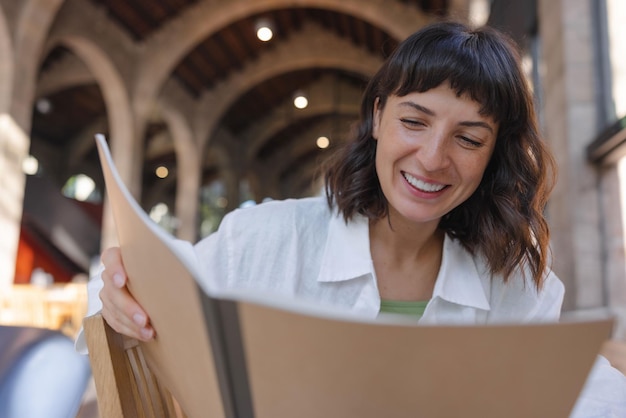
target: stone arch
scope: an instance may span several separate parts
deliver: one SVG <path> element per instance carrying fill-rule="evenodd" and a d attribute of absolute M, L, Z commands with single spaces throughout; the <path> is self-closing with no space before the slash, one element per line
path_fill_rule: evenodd
<path fill-rule="evenodd" d="M 96 83 L 94 76 L 81 59 L 75 55 L 70 55 L 63 58 L 61 62 L 56 64 L 53 68 L 40 74 L 36 89 L 36 98 L 52 95 L 59 91 L 64 90 L 68 88 Z"/>
<path fill-rule="evenodd" d="M 310 119 L 313 123 L 306 132 L 298 136 L 294 137 L 286 149 L 281 151 L 287 152 L 295 158 L 304 151 L 309 151 L 312 149 L 316 149 L 315 140 L 321 133 L 331 132 L 336 129 L 335 122 L 343 122 L 354 117 L 355 113 L 335 113 L 330 117 L 325 117 L 317 118 L 311 114 Z M 276 153 L 267 158 L 263 164 L 274 171 L 280 172 L 283 168 L 283 166 L 290 163 L 291 158 L 286 159 L 281 155 L 275 155 Z M 332 141 L 338 143 L 345 140 L 346 136 L 339 135 L 342 139 L 332 138 Z M 340 127 L 341 134 L 345 134 L 347 130 L 347 124 Z M 328 113 L 319 113 L 318 116 L 328 116 Z"/>
<path fill-rule="evenodd" d="M 312 67 L 340 69 L 362 75 L 367 78 L 371 77 L 382 63 L 381 58 L 373 55 L 362 49 L 356 47 L 350 42 L 329 33 L 316 26 L 309 26 L 288 41 L 278 46 L 271 52 L 266 54 L 257 61 L 201 97 L 200 103 L 197 107 L 194 127 L 201 149 L 208 142 L 221 117 L 236 100 L 240 96 L 254 86 L 263 81 L 284 73 Z M 309 42 L 306 48 L 302 48 L 303 42 L 312 38 L 316 42 Z"/>
<path fill-rule="evenodd" d="M 162 100 L 159 104 L 161 116 L 168 126 L 172 135 L 175 152 L 177 168 L 176 173 L 176 193 L 175 210 L 176 216 L 180 223 L 176 233 L 179 238 L 194 242 L 197 237 L 196 229 L 198 206 L 198 192 L 200 185 L 201 169 L 201 155 L 198 150 L 189 124 L 184 114 L 175 107 Z"/>
<path fill-rule="evenodd" d="M 378 69 L 382 62 L 381 58 L 353 45 L 348 41 L 331 34 L 314 25 L 309 25 L 298 34 L 275 48 L 271 53 L 266 54 L 257 61 L 212 90 L 203 95 L 196 109 L 193 128 L 201 153 L 210 142 L 212 150 L 216 145 L 228 146 L 217 133 L 221 117 L 239 97 L 255 85 L 278 75 L 311 67 L 339 69 L 368 78 Z M 302 43 L 312 39 L 316 41 L 310 42 L 305 49 Z M 234 180 L 229 183 L 229 194 L 235 184 Z M 236 177 L 236 173 L 230 173 Z"/>
<path fill-rule="evenodd" d="M 137 196 L 140 188 L 139 183 L 140 179 L 133 176 L 135 162 L 133 157 L 136 156 L 134 135 L 132 110 L 127 90 L 118 70 L 106 54 L 100 47 L 89 40 L 76 36 L 58 37 L 57 42 L 64 45 L 76 54 L 86 65 L 93 74 L 102 92 L 105 103 L 109 125 L 109 132 L 111 147 L 111 152 L 121 177 L 133 195 Z M 115 231 L 112 216 L 109 210 L 105 208 L 103 223 L 103 234 L 102 243 L 103 247 L 115 244 Z"/>
<path fill-rule="evenodd" d="M 349 86 L 341 86 L 341 99 L 336 103 L 333 90 L 338 88 L 332 80 L 324 79 L 310 87 L 311 94 L 309 95 L 310 105 L 305 109 L 298 111 L 297 115 L 285 116 L 290 113 L 286 110 L 294 107 L 291 101 L 276 109 L 273 113 L 249 128 L 242 134 L 240 139 L 246 144 L 246 160 L 251 161 L 266 141 L 293 122 L 293 118 L 308 118 L 333 113 L 358 115 L 360 108 L 361 89 Z"/>
<path fill-rule="evenodd" d="M 36 78 L 41 56 L 49 30 L 59 9 L 63 5 L 63 0 L 24 0 L 16 27 L 15 46 L 15 74 L 13 82 L 14 88 L 12 94 L 11 112 L 16 121 L 26 132 L 30 131 L 32 104 L 35 92 Z M 37 22 L 36 26 L 31 22 Z"/>
<path fill-rule="evenodd" d="M 84 61 L 88 68 L 94 75 L 95 79 L 101 88 L 108 115 L 113 156 L 116 160 L 117 167 L 123 180 L 127 183 L 131 181 L 132 168 L 133 162 L 127 157 L 133 154 L 132 150 L 133 142 L 133 121 L 129 97 L 122 78 L 114 65 L 104 52 L 96 45 L 85 38 L 69 36 L 58 40 L 65 45 Z"/>
<path fill-rule="evenodd" d="M 307 182 L 311 185 L 311 181 L 319 171 L 319 163 L 330 154 L 325 151 L 319 150 L 315 144 L 314 137 L 310 135 L 335 129 L 334 120 L 322 119 L 310 125 L 307 131 L 294 138 L 286 150 L 279 154 L 272 155 L 260 165 L 258 161 L 256 167 L 262 170 L 264 178 L 274 190 L 278 190 L 281 194 L 277 195 L 278 199 L 288 196 L 296 196 L 290 192 L 301 192 L 294 189 L 294 185 L 301 182 Z M 350 115 L 337 115 L 339 119 L 343 121 L 350 119 Z M 293 176 L 288 180 L 283 182 L 283 178 L 288 172 Z M 347 126 L 343 125 L 342 129 L 346 135 Z M 344 139 L 344 135 L 339 135 Z M 290 156 L 285 159 L 285 155 Z M 311 154 L 315 155 L 314 159 Z"/>
<path fill-rule="evenodd" d="M 163 84 L 178 62 L 200 42 L 210 36 L 221 28 L 246 17 L 271 10 L 294 7 L 304 8 L 308 7 L 332 10 L 354 16 L 386 31 L 397 40 L 403 39 L 415 30 L 429 21 L 429 17 L 420 10 L 397 1 L 385 2 L 363 2 L 359 0 L 303 0 L 296 3 L 291 0 L 232 0 L 227 2 L 200 2 L 189 8 L 163 30 L 151 38 L 146 44 L 138 73 L 137 81 L 133 93 L 135 109 L 140 116 L 148 112 L 150 104 Z"/>

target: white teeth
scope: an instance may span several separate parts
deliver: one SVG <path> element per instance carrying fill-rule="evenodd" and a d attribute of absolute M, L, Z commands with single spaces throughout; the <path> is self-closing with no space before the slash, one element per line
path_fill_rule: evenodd
<path fill-rule="evenodd" d="M 446 185 L 427 183 L 414 177 L 407 173 L 403 173 L 404 178 L 413 186 L 418 189 L 427 192 L 436 192 L 442 190 Z"/>

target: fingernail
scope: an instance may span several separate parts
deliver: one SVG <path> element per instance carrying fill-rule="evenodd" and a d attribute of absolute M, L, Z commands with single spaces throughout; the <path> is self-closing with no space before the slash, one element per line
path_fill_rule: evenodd
<path fill-rule="evenodd" d="M 133 316 L 133 320 L 136 324 L 140 326 L 144 326 L 145 324 L 146 319 L 144 315 L 138 313 Z"/>
<path fill-rule="evenodd" d="M 147 328 L 144 328 L 140 330 L 140 332 L 141 336 L 145 339 L 151 339 L 153 335 L 153 331 L 152 330 Z"/>
<path fill-rule="evenodd" d="M 117 273 L 113 275 L 113 279 L 114 283 L 117 287 L 122 287 L 124 284 L 124 279 L 122 275 L 118 273 Z"/>

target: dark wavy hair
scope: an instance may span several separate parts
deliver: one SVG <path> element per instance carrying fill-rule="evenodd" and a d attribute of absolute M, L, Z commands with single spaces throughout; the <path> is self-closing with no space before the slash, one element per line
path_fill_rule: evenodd
<path fill-rule="evenodd" d="M 466 95 L 481 105 L 480 113 L 493 118 L 499 125 L 495 149 L 478 188 L 467 200 L 452 210 L 441 219 L 439 228 L 460 241 L 472 254 L 484 256 L 493 275 L 501 274 L 505 282 L 517 268 L 530 275 L 537 289 L 541 288 L 548 267 L 549 249 L 549 229 L 543 214 L 556 174 L 554 159 L 545 145 L 539 132 L 532 94 L 521 68 L 517 47 L 507 35 L 488 27 L 472 29 L 460 23 L 440 22 L 423 28 L 402 42 L 370 81 L 364 93 L 360 111 L 360 119 L 353 129 L 351 141 L 325 166 L 324 174 L 326 195 L 330 207 L 336 206 L 347 222 L 357 213 L 375 221 L 388 215 L 388 203 L 382 191 L 375 168 L 376 141 L 372 137 L 374 103 L 377 98 L 382 109 L 390 95 L 403 96 L 413 92 L 424 92 L 447 82 L 459 96 Z"/>

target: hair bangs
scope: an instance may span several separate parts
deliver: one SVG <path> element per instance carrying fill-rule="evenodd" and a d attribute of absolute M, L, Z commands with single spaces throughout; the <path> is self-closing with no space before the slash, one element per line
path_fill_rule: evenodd
<path fill-rule="evenodd" d="M 387 80 L 397 80 L 396 86 L 388 86 L 387 91 L 394 95 L 403 96 L 413 92 L 425 92 L 447 82 L 460 98 L 465 95 L 481 105 L 480 114 L 493 118 L 497 122 L 509 119 L 516 111 L 510 107 L 514 102 L 511 97 L 509 89 L 519 81 L 511 80 L 510 68 L 504 69 L 500 63 L 503 58 L 502 52 L 476 41 L 479 34 L 463 33 L 453 37 L 438 37 L 434 36 L 424 39 L 415 39 L 411 48 L 404 49 L 396 61 L 393 68 L 389 68 L 390 76 Z"/>

